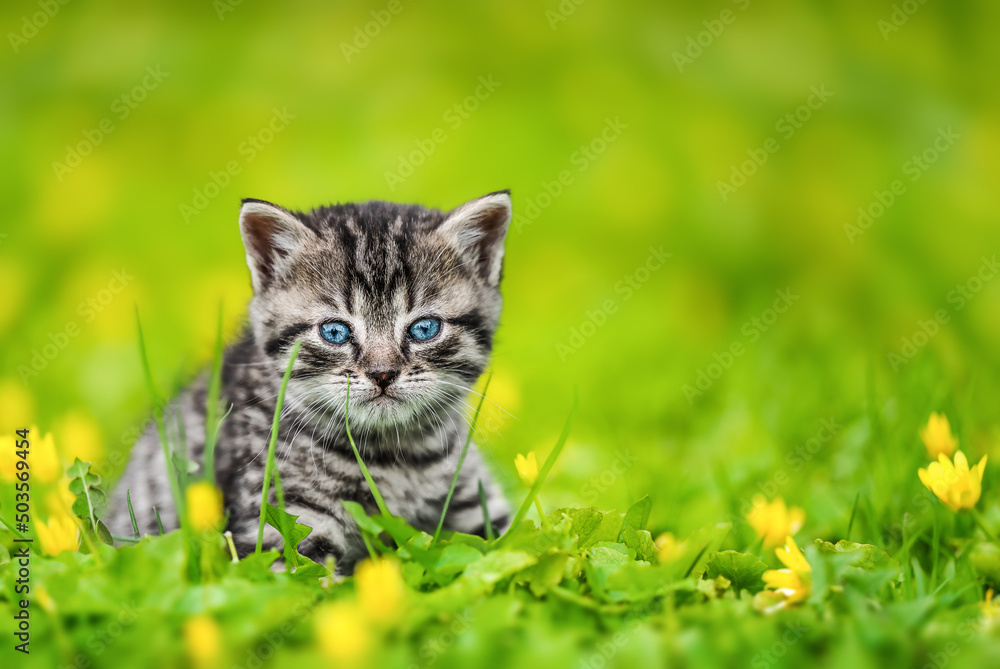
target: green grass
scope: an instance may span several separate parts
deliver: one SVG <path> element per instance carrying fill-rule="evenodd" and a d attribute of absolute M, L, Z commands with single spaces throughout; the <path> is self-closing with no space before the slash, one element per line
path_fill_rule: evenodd
<path fill-rule="evenodd" d="M 999 513 L 995 490 L 987 487 L 976 511 L 954 513 L 920 486 L 904 485 L 906 499 L 865 475 L 854 481 L 853 503 L 843 508 L 843 533 L 818 536 L 810 521 L 796 536 L 811 567 L 810 588 L 802 602 L 768 613 L 776 600 L 761 578 L 762 572 L 782 566 L 742 517 L 722 514 L 704 527 L 683 537 L 675 550 L 657 551 L 654 500 L 644 495 L 627 509 L 559 508 L 539 522 L 527 517 L 550 475 L 574 456 L 568 443 L 573 411 L 546 457 L 534 485 L 523 496 L 510 530 L 501 537 L 485 539 L 446 532 L 432 538 L 383 511 L 369 518 L 358 504 L 345 504 L 361 530 L 372 556 L 390 556 L 401 564 L 405 595 L 391 623 L 374 626 L 365 634 L 361 661 L 370 666 L 513 666 L 526 661 L 558 667 L 662 665 L 792 667 L 824 657 L 831 663 L 870 663 L 881 656 L 894 658 L 892 666 L 922 666 L 947 657 L 951 667 L 984 667 L 1000 648 L 995 624 L 981 605 L 987 590 L 1000 584 L 1000 552 L 991 534 Z M 318 636 L 335 633 L 312 624 L 315 607 L 361 605 L 365 593 L 350 579 L 331 581 L 329 568 L 299 556 L 294 546 L 310 531 L 278 507 L 267 506 L 267 475 L 261 513 L 285 536 L 285 571 L 268 570 L 280 554 L 262 550 L 234 562 L 221 533 L 192 540 L 183 530 L 111 548 L 89 537 L 80 552 L 33 558 L 34 588 L 43 588 L 51 601 L 34 616 L 31 666 L 64 665 L 92 639 L 115 633 L 102 649 L 100 661 L 128 666 L 173 666 L 188 662 L 196 642 L 180 640 L 191 616 L 206 616 L 217 623 L 220 637 L 216 666 L 233 666 L 265 653 L 273 667 L 297 667 L 344 659 L 325 656 Z M 913 464 L 924 466 L 929 457 L 910 439 L 889 439 L 882 457 L 904 471 L 871 468 L 892 480 L 917 478 Z M 274 459 L 283 395 L 298 350 L 295 346 L 282 380 L 266 468 L 281 483 Z M 16 576 L 14 562 L 0 564 L 0 579 L 9 584 Z M 863 411 L 858 423 L 874 433 L 867 421 L 884 416 Z M 83 517 L 93 516 L 95 507 L 88 501 Z M 818 508 L 806 497 L 806 509 Z"/>
<path fill-rule="evenodd" d="M 268 495 L 272 478 L 276 481 L 276 490 L 280 491 L 280 474 L 277 469 L 276 460 L 276 446 L 279 435 L 280 419 L 283 407 L 285 394 L 298 353 L 302 342 L 296 342 L 293 347 L 280 384 L 267 451 L 265 470 L 262 489 L 259 521 L 256 545 L 256 552 L 261 553 L 268 500 Z M 280 509 L 284 512 L 284 504 L 282 492 L 277 492 Z"/>
<path fill-rule="evenodd" d="M 985 591 L 996 583 L 1000 441 L 1000 280 L 980 277 L 982 261 L 997 252 L 1000 115 L 993 84 L 1000 55 L 996 1 L 927 2 L 889 35 L 879 28 L 903 2 L 556 2 L 410 3 L 349 63 L 339 48 L 372 19 L 378 3 L 239 3 L 219 20 L 211 3 L 93 1 L 63 5 L 25 44 L 0 59 L 6 96 L 0 126 L 3 223 L 0 227 L 0 438 L 36 426 L 31 516 L 45 523 L 59 482 L 46 480 L 41 436 L 50 432 L 66 466 L 79 454 L 109 484 L 121 473 L 136 436 L 165 400 L 210 363 L 219 346 L 219 302 L 226 303 L 221 341 L 237 338 L 251 290 L 236 224 L 240 197 L 260 197 L 294 209 L 373 198 L 450 208 L 485 192 L 510 187 L 515 214 L 504 255 L 504 311 L 495 344 L 489 397 L 513 416 L 483 406 L 477 442 L 516 510 L 528 494 L 512 467 L 515 454 L 536 450 L 543 461 L 560 436 L 574 387 L 580 391 L 573 429 L 538 494 L 554 534 L 545 535 L 534 506 L 524 516 L 538 534 L 486 544 L 442 533 L 432 552 L 389 518 L 362 519 L 373 555 L 411 540 L 401 565 L 413 600 L 400 621 L 373 636 L 371 666 L 726 666 L 977 667 L 998 665 L 997 631 L 976 625 Z M 289 553 L 283 573 L 271 573 L 266 552 L 235 565 L 218 535 L 194 542 L 175 532 L 119 548 L 33 558 L 32 654 L 27 666 L 187 666 L 181 626 L 198 613 L 220 622 L 222 667 L 253 667 L 260 644 L 278 645 L 270 666 L 323 665 L 313 624 L 315 602 L 354 602 L 356 581 L 336 581 Z M 779 566 L 743 515 L 756 492 L 806 510 L 797 539 L 814 565 L 815 597 L 773 616 L 694 575 L 737 561 L 730 549 Z M 560 508 L 629 509 L 649 494 L 648 531 L 688 540 L 671 565 L 624 565 L 627 584 L 593 559 L 615 555 L 560 535 Z M 928 462 L 917 432 L 932 411 L 946 412 L 969 458 L 990 455 L 977 516 L 938 505 L 915 475 Z M 853 571 L 811 544 L 817 539 L 875 545 L 899 564 L 899 575 Z M 0 479 L 0 517 L 14 527 L 0 532 L 0 618 L 12 614 L 15 488 Z M 480 590 L 464 572 L 496 551 L 521 551 L 537 563 Z M 717 186 L 772 136 L 781 146 L 724 202 Z M 737 18 L 681 72 L 674 61 L 725 8 Z M 913 182 L 903 167 L 948 127 L 961 137 Z M 774 126 L 806 102 L 814 85 L 834 93 L 788 140 Z M 106 118 L 116 126 L 68 175 L 52 170 Z M 111 105 L 141 84 L 149 66 L 170 74 L 123 119 Z M 906 187 L 860 237 L 844 233 L 898 178 Z M 238 147 L 267 127 L 276 107 L 296 116 L 250 159 Z M 36 1 L 0 3 L 4 34 L 17 32 L 40 10 Z M 439 127 L 447 135 L 402 184 L 386 181 Z M 454 127 L 442 114 L 474 96 L 481 76 L 502 84 Z M 942 308 L 949 320 L 901 365 L 891 361 Z M 736 343 L 745 349 L 699 396 L 684 393 Z M 786 287 L 801 298 L 764 331 L 753 324 Z M 611 119 L 628 126 L 598 156 L 579 161 Z M 179 212 L 218 184 L 228 180 L 188 224 Z M 137 304 L 149 345 L 143 365 L 134 358 Z M 292 538 L 306 531 L 274 509 L 271 524 Z M 673 255 L 641 278 L 651 248 Z M 553 27 L 548 12 L 573 4 L 574 12 Z M 544 585 L 565 559 L 562 582 Z M 160 430 L 179 438 L 173 417 Z M 738 558 L 749 575 L 760 565 Z"/>

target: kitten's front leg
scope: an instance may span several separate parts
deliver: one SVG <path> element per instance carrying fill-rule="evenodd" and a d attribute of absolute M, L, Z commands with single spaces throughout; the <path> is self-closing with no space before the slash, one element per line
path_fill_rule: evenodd
<path fill-rule="evenodd" d="M 473 446 L 469 452 L 460 475 L 445 521 L 445 529 L 483 536 L 486 532 L 479 494 L 479 484 L 482 483 L 486 496 L 490 521 L 497 536 L 506 531 L 510 524 L 511 518 L 510 508 L 501 488 L 496 482 L 483 461 L 481 454 Z"/>
<path fill-rule="evenodd" d="M 341 575 L 352 573 L 356 563 L 368 554 L 354 520 L 341 508 L 339 513 L 333 509 L 321 514 L 314 508 L 308 508 L 292 503 L 286 507 L 286 512 L 299 517 L 297 521 L 312 528 L 311 532 L 297 547 L 298 553 L 322 565 L 329 556 L 335 560 L 337 573 Z M 238 554 L 242 556 L 254 553 L 259 520 L 245 516 L 230 527 Z M 268 523 L 264 529 L 262 545 L 264 550 L 283 550 L 283 541 L 278 531 Z"/>

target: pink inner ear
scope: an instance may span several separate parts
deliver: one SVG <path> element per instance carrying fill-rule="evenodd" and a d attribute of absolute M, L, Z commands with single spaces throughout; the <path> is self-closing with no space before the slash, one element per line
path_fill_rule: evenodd
<path fill-rule="evenodd" d="M 247 250 L 257 259 L 257 269 L 265 278 L 272 278 L 272 265 L 275 259 L 276 249 L 272 243 L 272 238 L 276 221 L 273 217 L 255 213 L 245 216 L 244 221 L 246 235 L 251 248 Z"/>
<path fill-rule="evenodd" d="M 491 201 L 492 194 L 461 206 L 446 224 L 452 237 L 453 242 L 460 246 L 465 246 L 465 252 L 474 256 L 481 276 L 488 281 L 497 281 L 499 277 L 499 259 L 502 255 L 502 246 L 511 213 L 508 201 Z"/>
<path fill-rule="evenodd" d="M 304 242 L 303 233 L 309 233 L 307 229 L 291 214 L 274 205 L 256 202 L 245 206 L 241 214 L 241 228 L 247 253 L 258 289 L 264 288 L 278 273 L 280 260 L 291 255 L 291 247 Z"/>

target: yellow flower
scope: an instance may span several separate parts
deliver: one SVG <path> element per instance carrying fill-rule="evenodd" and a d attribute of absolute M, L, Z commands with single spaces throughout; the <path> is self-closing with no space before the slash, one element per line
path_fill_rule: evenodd
<path fill-rule="evenodd" d="M 951 458 L 957 448 L 957 440 L 952 434 L 949 422 L 946 416 L 935 412 L 931 414 L 927 423 L 920 432 L 921 438 L 931 458 L 936 460 L 941 453 Z"/>
<path fill-rule="evenodd" d="M 359 564 L 355 572 L 358 602 L 362 611 L 368 620 L 380 623 L 390 622 L 400 615 L 406 592 L 399 563 L 394 560 L 384 559 L 366 560 Z"/>
<path fill-rule="evenodd" d="M 65 471 L 55 447 L 54 439 L 51 433 L 43 435 L 37 426 L 32 425 L 29 429 L 28 435 L 29 447 L 27 451 L 27 461 L 29 466 L 30 478 L 32 482 L 46 484 L 56 480 Z M 17 452 L 24 449 L 17 448 L 16 442 L 21 440 L 13 434 L 0 435 L 0 476 L 7 480 L 15 480 L 17 472 L 17 461 L 21 459 Z"/>
<path fill-rule="evenodd" d="M 320 648 L 323 654 L 339 666 L 360 666 L 362 659 L 366 656 L 371 645 L 371 635 L 364 617 L 356 605 L 344 602 L 326 603 L 318 608 L 314 616 L 314 625 Z"/>
<path fill-rule="evenodd" d="M 531 451 L 526 456 L 519 454 L 515 457 L 515 465 L 521 482 L 528 487 L 533 486 L 537 478 L 539 469 L 535 452 Z"/>
<path fill-rule="evenodd" d="M 66 472 L 55 446 L 54 438 L 51 432 L 44 435 L 34 426 L 28 435 L 34 437 L 31 443 L 29 458 L 33 480 L 44 483 L 49 483 L 54 481 Z"/>
<path fill-rule="evenodd" d="M 221 492 L 214 484 L 204 481 L 198 481 L 188 486 L 185 495 L 188 520 L 191 529 L 200 532 L 218 529 L 221 525 L 223 518 L 223 497 Z"/>
<path fill-rule="evenodd" d="M 673 562 L 680 558 L 684 553 L 685 545 L 684 541 L 678 541 L 672 533 L 668 532 L 662 534 L 657 537 L 654 543 L 658 550 L 658 558 L 661 563 L 668 564 Z"/>
<path fill-rule="evenodd" d="M 782 569 L 764 571 L 763 579 L 767 587 L 777 592 L 782 598 L 774 608 L 781 608 L 802 601 L 808 597 L 811 591 L 811 567 L 792 537 L 788 536 L 785 545 L 775 550 L 775 554 L 786 567 Z"/>
<path fill-rule="evenodd" d="M 44 553 L 48 555 L 56 555 L 64 551 L 77 551 L 79 546 L 79 536 L 77 524 L 73 517 L 64 512 L 59 511 L 53 513 L 49 516 L 48 523 L 35 518 L 34 527 Z"/>
<path fill-rule="evenodd" d="M 786 538 L 798 532 L 804 524 L 805 518 L 805 513 L 800 507 L 787 507 L 782 497 L 776 497 L 772 502 L 768 503 L 763 496 L 757 495 L 753 501 L 753 508 L 747 513 L 747 519 L 750 524 L 764 540 L 764 547 L 769 548 L 779 546 L 785 542 Z"/>
<path fill-rule="evenodd" d="M 932 462 L 927 469 L 919 468 L 918 473 L 921 482 L 937 496 L 943 503 L 956 512 L 962 509 L 970 509 L 975 506 L 981 496 L 981 484 L 987 456 L 983 456 L 979 463 L 970 469 L 966 456 L 959 450 L 955 454 L 953 463 L 945 454 L 939 454 L 937 462 Z"/>
<path fill-rule="evenodd" d="M 221 633 L 218 623 L 210 616 L 202 614 L 191 617 L 184 623 L 183 634 L 187 651 L 195 666 L 203 667 L 214 666 L 219 658 L 221 647 Z"/>
<path fill-rule="evenodd" d="M 77 457 L 86 462 L 96 464 L 102 461 L 104 457 L 104 450 L 103 437 L 99 427 L 92 417 L 82 411 L 74 410 L 65 414 L 54 426 L 53 431 L 58 436 L 59 450 L 67 461 L 71 462 Z"/>

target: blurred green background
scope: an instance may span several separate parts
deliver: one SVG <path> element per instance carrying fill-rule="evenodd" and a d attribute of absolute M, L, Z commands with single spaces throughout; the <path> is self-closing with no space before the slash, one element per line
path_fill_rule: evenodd
<path fill-rule="evenodd" d="M 150 409 L 137 354 L 134 308 L 141 313 L 158 379 L 179 384 L 209 360 L 219 300 L 224 302 L 228 337 L 238 332 L 251 288 L 236 224 L 240 197 L 256 197 L 294 208 L 375 198 L 450 208 L 486 192 L 510 187 L 517 212 L 507 244 L 504 316 L 496 347 L 493 398 L 510 413 L 490 412 L 485 445 L 505 482 L 515 489 L 514 453 L 550 449 L 576 392 L 582 406 L 568 447 L 543 495 L 546 505 L 623 506 L 649 491 L 654 497 L 653 528 L 683 533 L 733 512 L 756 491 L 805 506 L 811 536 L 843 532 L 854 496 L 890 505 L 920 489 L 913 466 L 897 471 L 880 446 L 891 441 L 920 449 L 916 431 L 932 410 L 947 410 L 970 457 L 997 452 L 996 385 L 1000 372 L 1000 281 L 974 277 L 998 250 L 1000 103 L 996 81 L 1000 6 L 991 2 L 581 2 L 204 2 L 70 2 L 46 17 L 43 2 L 4 2 L 0 118 L 0 291 L 2 429 L 31 423 L 54 430 L 62 452 L 99 458 L 126 451 Z M 821 432 L 826 420 L 838 427 L 809 458 L 791 456 Z M 766 311 L 785 290 L 798 297 L 783 314 Z M 927 337 L 916 333 L 941 309 L 948 318 Z M 660 247 L 670 255 L 655 272 L 641 269 Z M 877 414 L 884 433 L 873 435 L 867 417 Z M 873 215 L 858 228 L 859 206 Z"/>

